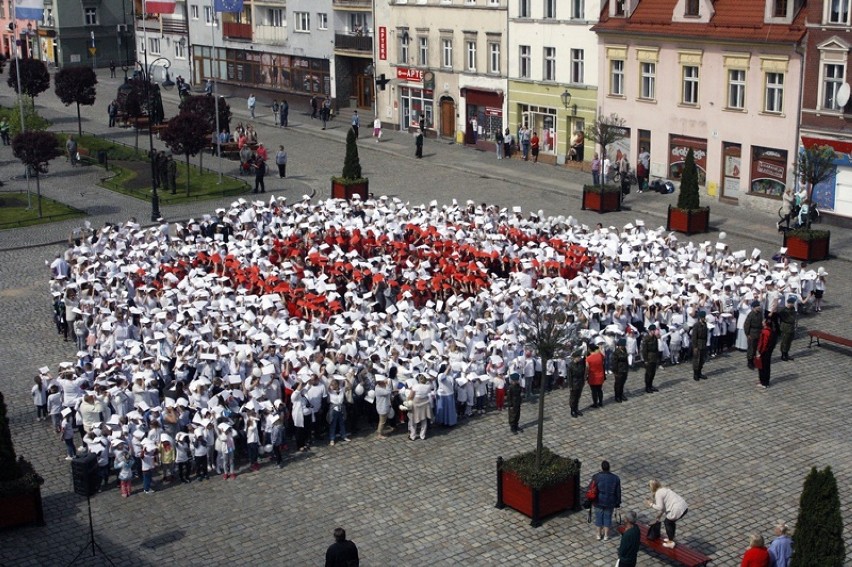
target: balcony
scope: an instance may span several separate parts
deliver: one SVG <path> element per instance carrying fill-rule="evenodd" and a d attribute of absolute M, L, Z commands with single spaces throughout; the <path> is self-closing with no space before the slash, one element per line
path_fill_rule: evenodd
<path fill-rule="evenodd" d="M 255 43 L 275 45 L 285 45 L 287 38 L 286 27 L 281 26 L 257 25 L 254 29 L 254 35 L 253 40 Z"/>
<path fill-rule="evenodd" d="M 252 25 L 250 24 L 233 22 L 226 22 L 222 22 L 223 37 L 227 39 L 235 39 L 252 41 Z"/>
<path fill-rule="evenodd" d="M 338 50 L 363 52 L 372 53 L 372 37 L 368 35 L 340 34 L 335 34 L 335 49 Z"/>
<path fill-rule="evenodd" d="M 371 12 L 372 8 L 372 4 L 371 0 L 333 0 L 333 4 L 332 6 L 334 10 L 364 12 Z"/>

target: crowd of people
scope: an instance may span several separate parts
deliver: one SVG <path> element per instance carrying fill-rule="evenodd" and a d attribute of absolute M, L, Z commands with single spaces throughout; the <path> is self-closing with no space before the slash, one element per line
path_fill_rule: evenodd
<path fill-rule="evenodd" d="M 676 364 L 690 354 L 696 380 L 701 379 L 703 362 L 732 348 L 762 348 L 746 332 L 745 321 L 755 302 L 763 312 L 760 319 L 773 330 L 785 304 L 795 310 L 813 303 L 826 278 L 787 261 L 761 260 L 759 251 L 730 251 L 724 241 L 694 244 L 638 221 L 619 229 L 579 225 L 574 219 L 473 204 L 412 206 L 397 199 L 311 202 L 307 196 L 293 204 L 274 196 L 268 202 L 240 200 L 200 219 L 142 229 L 135 221 L 77 233 L 75 241 L 49 265 L 56 332 L 77 344 L 76 360 L 40 368 L 32 389 L 39 417 L 50 420 L 73 459 L 77 435 L 100 456 L 104 484 L 112 472 L 143 478 L 143 491 L 153 492 L 152 476 L 158 469 L 166 481 L 204 480 L 212 471 L 233 480 L 240 462 L 257 471 L 264 454 L 282 467 L 288 450 L 307 451 L 319 442 L 344 442 L 368 426 L 379 440 L 406 424 L 410 440 L 425 439 L 430 425 L 450 427 L 491 410 L 503 410 L 508 387 L 513 403 L 522 391 L 528 398 L 537 385 L 571 387 L 571 415 L 580 416 L 578 384 L 591 384 L 593 407 L 603 407 L 602 382 L 615 373 L 616 401 L 624 401 L 627 373 L 644 359 L 646 391 L 654 392 L 653 375 L 658 363 Z M 526 343 L 523 328 L 524 306 L 534 297 L 559 298 L 571 307 L 567 320 L 581 329 L 571 356 L 543 363 Z"/>

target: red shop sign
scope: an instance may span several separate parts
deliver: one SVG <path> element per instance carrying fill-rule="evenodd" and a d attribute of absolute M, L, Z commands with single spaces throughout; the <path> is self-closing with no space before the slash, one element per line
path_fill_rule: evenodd
<path fill-rule="evenodd" d="M 397 79 L 407 82 L 423 82 L 423 70 L 419 69 L 402 67 L 397 67 Z"/>
<path fill-rule="evenodd" d="M 385 61 L 383 60 L 387 60 L 387 28 L 381 25 L 378 30 L 379 46 L 378 44 L 379 59 Z"/>

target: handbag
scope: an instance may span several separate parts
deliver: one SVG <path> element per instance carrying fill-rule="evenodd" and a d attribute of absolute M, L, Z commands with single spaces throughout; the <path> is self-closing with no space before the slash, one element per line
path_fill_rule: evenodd
<path fill-rule="evenodd" d="M 660 539 L 661 535 L 661 521 L 657 521 L 649 525 L 646 537 L 647 540 L 656 540 Z"/>
<path fill-rule="evenodd" d="M 762 356 L 758 354 L 753 360 L 753 364 L 756 370 L 762 370 L 763 366 Z"/>

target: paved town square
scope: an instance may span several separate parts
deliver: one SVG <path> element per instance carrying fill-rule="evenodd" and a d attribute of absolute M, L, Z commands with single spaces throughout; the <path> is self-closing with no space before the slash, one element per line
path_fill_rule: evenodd
<path fill-rule="evenodd" d="M 493 408 L 450 429 L 431 428 L 427 440 L 411 442 L 402 427 L 384 441 L 362 432 L 351 443 L 315 446 L 307 453 L 288 452 L 282 469 L 266 461 L 256 473 L 240 462 L 236 480 L 157 485 L 154 494 L 143 494 L 135 482 L 133 497 L 123 499 L 114 484 L 91 500 L 95 539 L 114 565 L 218 565 L 235 564 L 321 565 L 334 528 L 341 525 L 359 548 L 362 566 L 515 565 L 608 566 L 615 563 L 618 540 L 598 541 L 585 511 L 554 516 L 535 530 L 519 512 L 495 509 L 495 460 L 535 448 L 536 404 L 526 401 L 520 414 L 524 433 L 511 436 L 505 413 Z M 611 378 L 604 386 L 604 407 L 593 411 L 587 388 L 580 403 L 583 419 L 570 418 L 567 390 L 556 390 L 547 400 L 545 444 L 553 450 L 581 461 L 584 484 L 606 458 L 622 480 L 624 512 L 633 508 L 647 521 L 648 479 L 659 478 L 688 500 L 690 513 L 678 526 L 678 541 L 712 556 L 714 566 L 737 566 L 754 531 L 769 539 L 776 519 L 795 523 L 802 484 L 811 467 L 832 466 L 839 485 L 847 549 L 852 548 L 852 447 L 849 442 L 848 409 L 851 405 L 849 350 L 829 345 L 808 349 L 806 331 L 815 329 L 850 337 L 848 306 L 852 284 L 852 230 L 831 226 L 832 259 L 815 264 L 828 272 L 823 311 L 801 316 L 789 362 L 774 361 L 771 388 L 755 389 L 756 373 L 747 368 L 745 354 L 734 350 L 706 362 L 707 380 L 692 381 L 691 364 L 663 367 L 657 373 L 658 394 L 645 394 L 641 366 L 631 371 L 627 384 L 628 403 L 614 404 Z M 74 359 L 74 342 L 64 342 L 53 324 L 47 263 L 65 248 L 68 235 L 83 219 L 0 232 L 0 357 L 6 370 L 0 378 L 17 453 L 31 460 L 46 480 L 42 489 L 47 525 L 4 532 L 0 546 L 0 565 L 66 565 L 89 539 L 86 499 L 74 494 L 63 445 L 47 422 L 37 420 L 29 390 L 39 367 Z M 580 188 L 590 174 L 551 165 L 496 159 L 495 154 L 427 138 L 422 159 L 415 159 L 413 135 L 389 130 L 379 143 L 363 135 L 359 143 L 360 158 L 372 192 L 414 204 L 486 203 L 551 216 L 573 216 L 582 224 L 620 227 L 641 220 L 651 229 L 665 224 L 666 206 L 675 202 L 676 195 L 630 194 L 624 211 L 602 215 L 580 210 Z M 268 177 L 267 192 L 290 203 L 311 195 L 314 202 L 330 198 L 329 176 L 340 173 L 349 118 L 342 114 L 325 130 L 294 104 L 288 129 L 274 127 L 271 118 L 255 120 L 261 141 L 270 149 L 282 144 L 289 150 L 288 178 Z M 41 183 L 43 194 L 86 211 L 94 228 L 135 217 L 143 226 L 149 222 L 150 204 L 97 187 L 103 168 L 72 168 L 59 158 Z M 769 213 L 712 202 L 710 233 L 677 239 L 716 243 L 722 231 L 731 250 L 759 250 L 767 260 L 779 250 L 781 238 Z M 106 103 L 119 82 L 101 71 L 98 104 L 84 110 L 83 130 L 133 145 L 133 131 L 106 127 Z M 56 130 L 76 131 L 76 111 L 45 92 L 35 103 Z M 168 222 L 196 219 L 236 200 L 230 198 L 162 208 Z M 0 147 L 0 177 L 6 191 L 27 186 L 9 146 Z M 232 93 L 233 123 L 250 121 L 242 93 Z M 76 565 L 107 565 L 106 557 L 85 551 Z M 665 566 L 667 561 L 640 550 L 639 566 Z M 166 116 L 174 114 L 176 95 L 166 97 Z M 0 104 L 9 105 L 15 100 L 4 86 Z M 236 174 L 236 162 L 225 161 L 226 173 Z M 205 165 L 215 169 L 217 161 L 205 155 Z"/>

